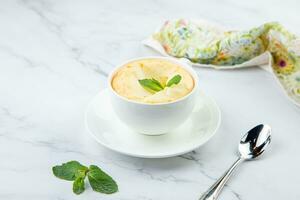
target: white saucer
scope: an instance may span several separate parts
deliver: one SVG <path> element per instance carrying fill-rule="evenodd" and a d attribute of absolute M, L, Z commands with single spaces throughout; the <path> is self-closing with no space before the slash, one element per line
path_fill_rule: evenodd
<path fill-rule="evenodd" d="M 98 93 L 90 103 L 86 111 L 85 121 L 87 129 L 95 140 L 104 146 L 119 153 L 137 157 L 150 158 L 156 158 L 171 157 L 189 152 L 199 147 L 208 141 L 216 132 L 220 124 L 221 118 L 220 111 L 215 101 L 201 93 L 200 94 L 193 112 L 186 122 L 179 127 L 174 131 L 163 135 L 153 136 L 142 135 L 131 130 L 117 118 L 112 108 L 109 98 L 108 90 L 106 89 Z"/>

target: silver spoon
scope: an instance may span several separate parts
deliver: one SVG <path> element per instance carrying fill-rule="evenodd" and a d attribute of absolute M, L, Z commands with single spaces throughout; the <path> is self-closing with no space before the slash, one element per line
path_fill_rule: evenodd
<path fill-rule="evenodd" d="M 201 196 L 199 200 L 216 200 L 224 186 L 230 177 L 235 168 L 243 161 L 246 160 L 250 160 L 255 158 L 262 154 L 265 150 L 266 146 L 267 147 L 271 140 L 271 130 L 270 126 L 262 124 L 259 125 L 253 128 L 244 135 L 239 144 L 239 157 L 231 167 L 224 173 L 222 177 L 221 177 Z"/>

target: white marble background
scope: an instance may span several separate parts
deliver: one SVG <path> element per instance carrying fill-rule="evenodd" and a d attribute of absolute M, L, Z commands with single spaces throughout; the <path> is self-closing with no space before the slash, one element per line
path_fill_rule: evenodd
<path fill-rule="evenodd" d="M 83 113 L 89 100 L 102 89 L 106 87 L 106 76 L 115 64 L 130 58 L 156 54 L 140 44 L 164 19 L 181 17 L 190 18 L 204 18 L 232 28 L 244 29 L 270 21 L 278 21 L 294 32 L 300 33 L 300 1 L 284 0 L 269 1 L 255 0 L 250 1 L 232 0 L 217 1 L 183 0 L 164 1 L 154 0 L 62 0 L 52 1 L 0 0 L 0 178 L 0 200 L 69 200 L 73 199 L 134 200 L 194 200 L 214 182 L 235 159 L 237 143 L 244 132 L 257 123 L 266 122 L 273 126 L 273 143 L 267 154 L 260 160 L 244 163 L 225 189 L 220 198 L 224 200 L 282 199 L 295 200 L 300 199 L 300 158 L 299 154 L 300 132 L 300 109 L 288 101 L 270 74 L 258 68 L 240 70 L 220 71 L 205 69 L 197 69 L 202 89 L 216 99 L 222 110 L 223 121 L 216 137 L 199 149 L 186 155 L 167 159 L 142 159 L 123 156 L 105 149 L 92 140 L 87 134 L 83 122 Z M 56 179 L 51 172 L 51 166 L 74 159 L 86 164 L 97 164 L 112 175 L 119 183 L 120 191 L 114 195 L 104 195 L 92 192 L 90 187 L 80 197 L 71 193 L 71 183 Z"/>

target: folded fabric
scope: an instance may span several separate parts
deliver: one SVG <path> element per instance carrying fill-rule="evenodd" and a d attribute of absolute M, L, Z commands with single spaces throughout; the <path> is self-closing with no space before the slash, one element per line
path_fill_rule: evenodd
<path fill-rule="evenodd" d="M 295 35 L 289 32 L 282 26 L 275 22 L 266 23 L 258 27 L 245 31 L 227 31 L 218 25 L 214 25 L 205 21 L 195 20 L 188 20 L 178 19 L 180 20 L 169 21 L 165 22 L 163 26 L 147 40 L 144 43 L 162 53 L 179 58 L 185 58 L 191 61 L 192 65 L 224 69 L 228 69 L 246 67 L 258 65 L 269 64 L 271 71 L 279 81 L 286 93 L 294 103 L 300 106 L 300 39 Z"/>

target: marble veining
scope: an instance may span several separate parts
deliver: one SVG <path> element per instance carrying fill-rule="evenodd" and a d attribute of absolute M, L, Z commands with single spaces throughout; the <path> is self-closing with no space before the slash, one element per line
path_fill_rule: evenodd
<path fill-rule="evenodd" d="M 141 41 L 151 34 L 165 19 L 184 17 L 189 18 L 204 18 L 230 28 L 241 29 L 259 25 L 268 21 L 278 21 L 295 33 L 300 33 L 299 9 L 300 3 L 292 0 L 282 1 L 259 1 L 217 0 L 205 1 L 129 0 L 125 1 L 115 0 L 75 0 L 52 1 L 48 0 L 2 0 L 0 4 L 0 22 L 1 26 L 0 41 L 0 172 L 1 181 L 0 199 L 11 200 L 71 200 L 75 199 L 158 200 L 188 200 L 197 199 L 231 164 L 236 158 L 237 143 L 242 135 L 255 124 L 263 122 L 268 123 L 273 127 L 273 140 L 270 150 L 260 160 L 243 163 L 226 187 L 220 198 L 226 200 L 281 199 L 300 200 L 299 183 L 300 158 L 297 154 L 300 139 L 299 122 L 300 117 L 299 108 L 290 103 L 281 91 L 271 74 L 258 68 L 224 71 L 217 71 L 209 69 L 197 69 L 202 90 L 216 99 L 222 111 L 223 120 L 220 129 L 215 137 L 202 147 L 182 156 L 164 159 L 149 159 L 133 158 L 115 153 L 100 146 L 86 132 L 83 119 L 85 108 L 92 97 L 105 88 L 108 74 L 119 62 L 140 56 L 158 55 L 142 45 Z M 77 160 L 85 164 L 97 164 L 114 177 L 119 184 L 120 191 L 113 195 L 105 195 L 92 192 L 90 187 L 79 197 L 71 193 L 71 183 L 56 179 L 52 174 L 51 167 L 69 160 Z"/>

